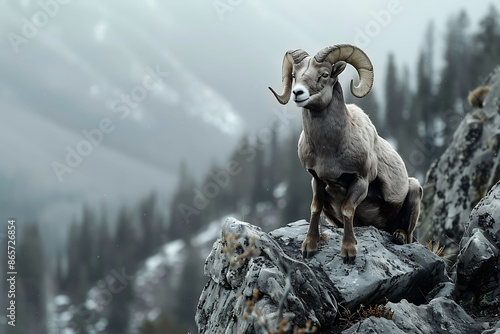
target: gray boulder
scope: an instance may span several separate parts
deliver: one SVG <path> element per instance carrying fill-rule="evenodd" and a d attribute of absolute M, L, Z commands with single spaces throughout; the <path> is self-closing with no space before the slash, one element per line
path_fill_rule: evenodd
<path fill-rule="evenodd" d="M 205 264 L 205 275 L 210 278 L 201 295 L 195 319 L 200 333 L 239 333 L 261 333 L 265 328 L 276 329 L 281 303 L 283 314 L 288 317 L 289 321 L 304 327 L 308 319 L 323 327 L 331 326 L 337 314 L 337 304 L 330 285 L 320 274 L 303 263 L 288 256 L 273 238 L 256 226 L 229 218 L 222 229 L 221 239 L 217 240 Z M 227 239 L 237 235 L 239 245 L 231 252 L 232 244 Z M 231 264 L 247 250 L 250 256 L 244 256 L 241 263 Z M 247 304 L 250 300 L 255 308 L 253 312 L 247 308 Z M 260 296 L 256 298 L 252 297 L 256 289 L 260 291 Z M 290 282 L 291 286 L 287 286 L 287 278 Z"/>
<path fill-rule="evenodd" d="M 500 334 L 500 321 L 496 323 L 496 325 L 489 329 L 482 332 L 481 334 Z"/>
<path fill-rule="evenodd" d="M 489 315 L 500 319 L 500 183 L 497 183 L 471 212 L 469 221 L 465 227 L 465 232 L 460 244 L 460 252 L 458 256 L 456 282 L 457 289 L 460 294 L 459 298 L 465 306 L 469 307 L 473 313 L 483 316 Z"/>
<path fill-rule="evenodd" d="M 387 303 L 386 307 L 388 307 L 393 311 L 392 320 L 384 318 L 371 317 L 363 320 L 341 333 L 346 334 L 351 334 L 355 333 L 360 334 L 388 333 L 395 334 L 425 334 L 429 333 L 438 334 L 461 334 L 465 333 L 470 334 L 479 334 L 485 329 L 482 324 L 478 324 L 456 303 L 452 300 L 442 297 L 430 300 L 429 304 L 417 306 L 403 299 L 400 303 Z"/>
<path fill-rule="evenodd" d="M 392 235 L 371 227 L 355 228 L 358 253 L 355 265 L 345 265 L 340 256 L 340 248 L 343 230 L 328 226 L 322 226 L 322 240 L 319 253 L 309 260 L 301 260 L 300 245 L 306 235 L 308 224 L 305 220 L 293 223 L 267 234 L 261 231 L 258 227 L 229 218 L 222 229 L 221 238 L 216 241 L 205 265 L 205 275 L 210 278 L 201 295 L 196 316 L 196 321 L 200 333 L 248 333 L 260 333 L 265 328 L 275 328 L 280 310 L 286 315 L 291 323 L 303 327 L 310 318 L 319 329 L 318 333 L 334 332 L 334 321 L 337 314 L 337 301 L 342 302 L 343 306 L 355 311 L 361 304 L 368 305 L 385 302 L 385 298 L 396 302 L 406 298 L 417 304 L 425 302 L 424 296 L 438 283 L 448 281 L 445 271 L 445 262 L 420 244 L 397 245 L 392 243 Z M 226 235 L 238 236 L 239 245 L 232 251 Z M 255 307 L 254 314 L 249 315 L 248 302 Z M 260 292 L 260 297 L 255 299 L 252 295 L 257 288 Z M 244 260 L 231 264 L 239 254 Z M 287 287 L 287 278 L 291 284 Z M 264 316 L 258 316 L 260 311 Z"/>
<path fill-rule="evenodd" d="M 392 301 L 398 301 L 404 298 L 418 304 L 425 302 L 424 296 L 439 283 L 448 281 L 445 271 L 445 262 L 420 244 L 416 243 L 401 245 L 394 244 L 392 235 L 384 231 L 379 230 L 372 226 L 355 228 L 355 233 L 357 240 L 357 257 L 354 265 L 344 265 L 340 254 L 340 250 L 343 234 L 343 229 L 338 229 L 329 225 L 322 225 L 322 231 L 323 245 L 320 244 L 320 250 L 313 258 L 306 261 L 309 266 L 325 273 L 333 284 L 335 297 L 341 304 L 354 312 L 361 304 L 368 305 L 382 303 L 386 298 Z M 302 220 L 270 233 L 290 256 L 300 259 L 300 246 L 307 232 L 308 223 Z"/>
<path fill-rule="evenodd" d="M 454 134 L 452 142 L 440 158 L 433 163 L 428 173 L 426 182 L 424 186 L 424 194 L 420 219 L 421 225 L 418 235 L 419 240 L 425 242 L 430 239 L 439 240 L 445 246 L 448 253 L 457 254 L 458 250 L 457 245 L 464 232 L 463 226 L 467 223 L 470 211 L 486 193 L 491 186 L 500 178 L 500 168 L 498 152 L 500 148 L 500 68 L 497 68 L 485 83 L 492 88 L 483 103 L 483 108 L 474 110 L 464 117 Z"/>

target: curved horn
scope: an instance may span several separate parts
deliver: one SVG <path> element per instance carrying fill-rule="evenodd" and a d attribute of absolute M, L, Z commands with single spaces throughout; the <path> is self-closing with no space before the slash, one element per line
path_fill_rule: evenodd
<path fill-rule="evenodd" d="M 290 50 L 286 52 L 283 61 L 282 70 L 282 74 L 283 94 L 279 95 L 270 87 L 268 87 L 272 92 L 277 99 L 281 104 L 285 104 L 290 100 L 291 90 L 293 65 L 301 62 L 305 58 L 309 56 L 308 53 L 300 49 Z"/>
<path fill-rule="evenodd" d="M 318 52 L 315 56 L 315 60 L 318 62 L 323 62 L 327 59 L 332 65 L 339 61 L 345 61 L 355 67 L 359 75 L 360 81 L 358 86 L 354 86 L 353 80 L 351 80 L 350 87 L 352 94 L 357 97 L 360 98 L 369 93 L 374 81 L 374 76 L 372 63 L 364 51 L 355 46 L 346 44 L 329 46 Z"/>

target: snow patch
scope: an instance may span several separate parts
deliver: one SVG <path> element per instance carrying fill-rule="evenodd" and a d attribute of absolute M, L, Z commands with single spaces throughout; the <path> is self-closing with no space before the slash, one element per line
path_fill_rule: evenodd
<path fill-rule="evenodd" d="M 185 246 L 185 242 L 183 240 L 179 239 L 180 240 L 173 241 L 165 245 L 163 250 L 164 254 L 164 260 L 166 265 L 172 265 L 172 266 L 182 261 L 178 255 L 184 247 Z M 161 256 L 161 253 L 160 255 L 157 256 Z"/>
<path fill-rule="evenodd" d="M 273 191 L 273 196 L 278 199 L 283 197 L 287 194 L 286 193 L 288 186 L 286 182 L 281 182 L 281 183 L 277 185 Z"/>
<path fill-rule="evenodd" d="M 225 218 L 214 221 L 212 221 L 205 230 L 192 239 L 191 244 L 195 247 L 203 246 L 204 245 L 208 243 L 212 243 L 214 241 L 219 237 L 221 229 L 224 223 L 226 218 Z M 232 217 L 232 214 L 228 215 Z"/>
<path fill-rule="evenodd" d="M 65 295 L 59 295 L 55 297 L 54 298 L 54 304 L 59 307 L 69 305 L 71 301 L 69 297 Z"/>

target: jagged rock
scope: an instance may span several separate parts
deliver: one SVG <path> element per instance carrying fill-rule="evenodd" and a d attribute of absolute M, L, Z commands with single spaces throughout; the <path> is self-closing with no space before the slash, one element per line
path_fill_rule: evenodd
<path fill-rule="evenodd" d="M 223 227 L 221 237 L 215 244 L 205 264 L 205 275 L 211 277 L 201 295 L 196 316 L 199 333 L 239 333 L 261 333 L 263 326 L 258 322 L 267 321 L 276 328 L 279 305 L 285 294 L 284 314 L 288 315 L 290 321 L 303 327 L 308 319 L 312 319 L 316 324 L 326 327 L 332 324 L 337 314 L 337 304 L 328 281 L 318 277 L 318 273 L 303 263 L 289 257 L 281 248 L 274 239 L 258 227 L 229 218 Z M 248 311 L 246 302 L 253 299 L 253 294 L 256 289 L 260 291 L 260 296 L 254 303 L 256 313 L 262 312 L 263 317 L 245 316 Z M 256 253 L 251 257 L 245 257 L 242 264 L 231 266 L 231 262 L 237 254 L 256 248 Z M 226 240 L 226 236 L 238 236 L 238 241 L 241 245 L 231 252 L 231 243 Z M 287 272 L 290 276 L 291 288 L 289 294 L 285 295 Z"/>
<path fill-rule="evenodd" d="M 440 158 L 433 163 L 428 173 L 426 182 L 424 186 L 424 197 L 422 202 L 421 219 L 421 227 L 418 234 L 419 239 L 424 242 L 430 239 L 439 240 L 445 245 L 448 253 L 453 254 L 458 253 L 457 245 L 464 232 L 463 226 L 467 223 L 470 211 L 500 177 L 499 151 L 500 147 L 500 68 L 497 68 L 490 76 L 486 84 L 492 87 L 484 101 L 482 109 L 476 109 L 465 116 L 455 132 L 451 144 Z"/>
<path fill-rule="evenodd" d="M 392 320 L 384 318 L 370 317 L 342 332 L 344 334 L 351 334 L 356 333 L 360 334 L 377 333 L 406 334 L 422 334 L 426 333 L 441 334 L 461 334 L 465 333 L 470 334 L 479 334 L 485 329 L 482 324 L 478 324 L 454 301 L 444 297 L 440 297 L 432 300 L 429 304 L 417 306 L 404 300 L 398 303 L 387 303 L 387 306 L 393 311 Z"/>
<path fill-rule="evenodd" d="M 205 275 L 210 278 L 201 295 L 196 316 L 196 320 L 200 333 L 237 333 L 240 328 L 242 333 L 260 333 L 262 328 L 255 317 L 244 319 L 245 308 L 255 289 L 261 290 L 261 298 L 255 302 L 255 308 L 262 311 L 270 319 L 275 319 L 285 292 L 287 273 L 290 272 L 291 288 L 284 304 L 284 311 L 293 323 L 303 326 L 309 318 L 321 329 L 317 333 L 330 333 L 337 313 L 336 299 L 341 301 L 344 306 L 354 310 L 361 304 L 367 305 L 384 302 L 386 298 L 395 302 L 405 298 L 417 303 L 426 302 L 424 297 L 436 284 L 448 280 L 445 271 L 445 264 L 441 259 L 418 243 L 403 245 L 393 244 L 391 234 L 371 227 L 355 228 L 358 253 L 355 265 L 345 265 L 340 255 L 340 249 L 343 230 L 328 226 L 322 226 L 322 240 L 319 253 L 309 260 L 301 260 L 300 244 L 305 237 L 309 223 L 300 221 L 266 234 L 257 227 L 229 218 L 223 227 L 221 237 L 215 244 L 205 264 Z M 236 248 L 235 253 L 240 254 L 250 249 L 251 240 L 254 240 L 255 257 L 246 258 L 240 266 L 231 267 L 226 232 L 237 236 L 242 246 Z"/>
<path fill-rule="evenodd" d="M 445 263 L 437 256 L 418 243 L 403 245 L 394 244 L 392 235 L 384 231 L 379 230 L 372 226 L 355 228 L 357 243 L 357 257 L 354 265 L 344 265 L 339 253 L 344 230 L 322 225 L 322 238 L 327 240 L 320 244 L 320 252 L 307 262 L 309 266 L 325 272 L 334 287 L 334 293 L 341 305 L 355 311 L 360 304 L 369 305 L 384 302 L 386 297 L 392 301 L 398 301 L 404 298 L 418 304 L 425 302 L 424 296 L 437 284 L 444 281 L 448 281 L 445 271 Z M 276 238 L 287 254 L 300 259 L 300 246 L 307 232 L 308 223 L 303 220 L 271 232 L 272 236 Z"/>
<path fill-rule="evenodd" d="M 496 323 L 496 325 L 489 329 L 482 332 L 481 334 L 500 334 L 500 321 Z"/>
<path fill-rule="evenodd" d="M 430 300 L 441 297 L 444 297 L 455 300 L 456 291 L 456 287 L 454 283 L 450 282 L 442 282 L 437 285 L 427 294 L 426 299 L 426 300 Z"/>
<path fill-rule="evenodd" d="M 460 251 L 457 261 L 457 270 L 456 285 L 460 295 L 460 300 L 467 306 L 473 308 L 478 315 L 491 315 L 500 319 L 500 183 L 497 183 L 471 212 L 469 221 L 466 225 L 464 236 L 460 243 Z"/>

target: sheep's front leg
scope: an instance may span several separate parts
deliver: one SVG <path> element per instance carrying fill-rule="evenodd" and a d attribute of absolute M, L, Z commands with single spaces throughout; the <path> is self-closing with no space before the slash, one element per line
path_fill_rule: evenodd
<path fill-rule="evenodd" d="M 313 256 L 318 251 L 319 233 L 319 222 L 324 203 L 325 191 L 325 184 L 319 179 L 314 171 L 309 171 L 314 177 L 312 181 L 313 195 L 313 199 L 311 205 L 311 215 L 309 228 L 305 239 L 301 247 L 303 258 L 309 258 Z"/>
<path fill-rule="evenodd" d="M 365 198 L 367 194 L 369 182 L 366 179 L 358 177 L 350 186 L 345 200 L 342 205 L 341 210 L 343 218 L 344 230 L 344 234 L 341 247 L 341 256 L 345 263 L 354 263 L 356 256 L 356 246 L 357 242 L 354 234 L 353 221 L 356 208 Z"/>

